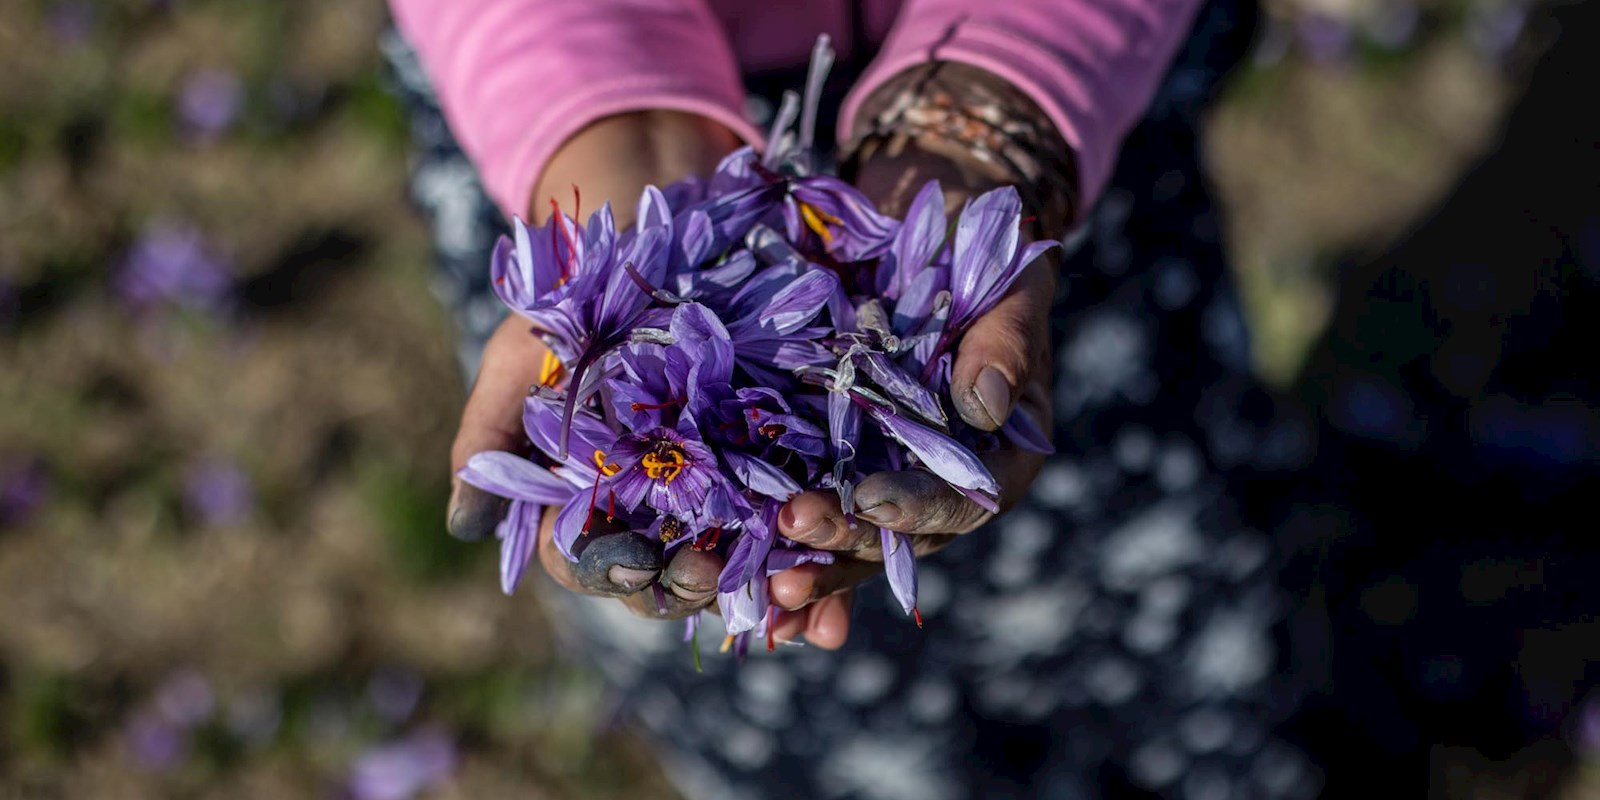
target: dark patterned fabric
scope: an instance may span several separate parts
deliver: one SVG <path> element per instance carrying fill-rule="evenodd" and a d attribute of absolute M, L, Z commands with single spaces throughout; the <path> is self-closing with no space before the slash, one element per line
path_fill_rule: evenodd
<path fill-rule="evenodd" d="M 540 582 L 557 623 L 614 685 L 687 797 L 934 800 L 976 797 L 1094 798 L 1142 791 L 1198 799 L 1312 797 L 1319 778 L 1299 751 L 1274 737 L 1273 726 L 1292 698 L 1282 681 L 1274 626 L 1284 614 L 1262 513 L 1246 506 L 1235 472 L 1294 468 L 1308 458 L 1309 430 L 1279 420 L 1249 372 L 1249 337 L 1224 261 L 1217 219 L 1198 165 L 1197 114 L 1248 41 L 1247 17 L 1231 2 L 1208 5 L 1143 123 L 1129 136 L 1111 187 L 1070 242 L 1063 296 L 1055 313 L 1057 447 L 1023 507 L 922 563 L 920 575 L 922 630 L 903 617 L 881 580 L 858 590 L 851 640 L 840 653 L 795 646 L 752 655 L 742 667 L 713 649 L 723 636 L 714 615 L 703 623 L 704 673 L 696 672 L 680 627 L 636 619 L 615 601 L 581 597 Z M 467 373 L 500 315 L 486 284 L 488 249 L 501 224 L 438 115 L 423 78 L 400 41 L 388 45 L 412 113 L 419 154 L 412 189 L 439 243 L 440 294 L 456 315 Z M 752 116 L 774 105 L 756 96 Z"/>

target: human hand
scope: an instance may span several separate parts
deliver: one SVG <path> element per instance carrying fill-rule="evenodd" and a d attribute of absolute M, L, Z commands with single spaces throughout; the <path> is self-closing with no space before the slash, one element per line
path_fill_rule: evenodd
<path fill-rule="evenodd" d="M 778 617 L 774 635 L 780 639 L 802 635 L 825 647 L 840 647 L 848 633 L 852 586 L 883 572 L 880 527 L 912 535 L 913 553 L 920 557 L 948 545 L 958 535 L 973 531 L 995 516 L 923 469 L 873 474 L 855 485 L 855 527 L 846 520 L 837 493 L 809 491 L 792 499 L 779 517 L 780 532 L 798 542 L 837 553 L 833 564 L 805 564 L 771 577 L 770 587 L 775 604 L 787 610 Z M 964 422 L 985 431 L 997 431 L 1018 405 L 1024 407 L 1046 432 L 1051 429 L 1049 319 L 1056 288 L 1055 268 L 1050 259 L 1039 259 L 1027 268 L 1002 301 L 968 328 L 958 347 L 951 372 L 951 401 Z M 961 157 L 931 153 L 912 146 L 897 154 L 864 162 L 856 178 L 857 186 L 887 214 L 902 217 L 912 197 L 929 180 L 938 180 L 945 192 L 946 208 L 957 212 L 967 201 L 1009 182 Z M 1002 513 L 1022 498 L 1040 469 L 1044 455 L 1014 446 L 1003 436 L 1000 447 L 982 458 L 1002 488 L 998 503 Z"/>
<path fill-rule="evenodd" d="M 594 123 L 569 140 L 550 162 L 530 200 L 528 218 L 540 222 L 549 216 L 551 198 L 567 198 L 575 186 L 592 209 L 611 199 L 618 229 L 632 225 L 636 202 L 648 185 L 665 186 L 691 175 L 709 175 L 723 156 L 740 146 L 732 131 L 702 117 L 667 110 L 620 114 Z M 597 526 L 574 547 L 578 562 L 569 561 L 555 546 L 553 532 L 556 509 L 548 509 L 542 518 L 536 549 L 539 563 L 562 586 L 580 593 L 619 598 L 634 614 L 657 619 L 683 618 L 713 603 L 723 558 L 713 553 L 680 546 L 667 562 L 660 544 L 625 531 Z M 451 453 L 453 475 L 475 454 L 494 450 L 525 454 L 532 449 L 522 423 L 524 404 L 531 387 L 539 384 L 547 349 L 523 318 L 513 315 L 504 321 L 485 345 L 479 374 L 466 404 Z M 447 513 L 449 531 L 458 538 L 473 540 L 491 537 L 511 502 L 455 478 Z M 660 600 L 650 586 L 658 580 L 662 590 Z M 524 564 L 508 565 L 518 573 Z"/>

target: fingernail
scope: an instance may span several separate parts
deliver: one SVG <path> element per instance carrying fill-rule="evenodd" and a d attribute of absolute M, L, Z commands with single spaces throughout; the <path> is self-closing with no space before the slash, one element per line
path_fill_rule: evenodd
<path fill-rule="evenodd" d="M 804 647 L 807 643 L 801 639 L 777 639 L 777 644 L 793 647 Z"/>
<path fill-rule="evenodd" d="M 1012 389 L 1004 374 L 994 366 L 986 366 L 979 374 L 974 383 L 973 392 L 979 404 L 993 422 L 995 428 L 999 428 L 1009 416 L 1010 412 Z"/>
<path fill-rule="evenodd" d="M 611 567 L 608 571 L 607 575 L 612 584 L 630 591 L 638 590 L 653 580 L 656 575 L 655 571 L 628 568 L 620 565 Z"/>
<path fill-rule="evenodd" d="M 673 584 L 668 587 L 669 591 L 678 598 L 689 602 L 700 602 L 713 596 L 717 590 L 715 586 L 707 588 L 694 588 Z"/>
<path fill-rule="evenodd" d="M 884 501 L 857 511 L 855 515 L 878 525 L 890 525 L 900 520 L 903 515 L 902 509 L 894 503 Z"/>

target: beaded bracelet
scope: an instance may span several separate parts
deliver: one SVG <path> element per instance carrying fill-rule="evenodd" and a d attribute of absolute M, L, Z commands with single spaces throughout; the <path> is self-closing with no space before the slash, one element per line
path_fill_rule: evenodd
<path fill-rule="evenodd" d="M 858 118 L 867 120 L 848 142 L 847 172 L 875 156 L 898 156 L 912 143 L 924 151 L 946 156 L 978 169 L 998 183 L 1016 184 L 1027 208 L 1038 217 L 1040 229 L 1064 230 L 1076 220 L 1078 192 L 1075 158 L 1052 122 L 1035 103 L 1010 83 L 986 71 L 957 62 L 938 62 L 899 74 L 867 99 Z M 1059 227 L 1046 223 L 1059 220 Z"/>

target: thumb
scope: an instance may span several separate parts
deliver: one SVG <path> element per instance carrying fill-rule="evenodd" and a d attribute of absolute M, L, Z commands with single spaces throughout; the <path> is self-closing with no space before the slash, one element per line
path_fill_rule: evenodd
<path fill-rule="evenodd" d="M 474 454 L 496 450 L 524 454 L 529 446 L 522 422 L 523 406 L 530 389 L 538 381 L 547 347 L 530 331 L 526 320 L 513 315 L 503 322 L 486 343 L 479 373 L 465 406 L 451 453 L 452 475 Z M 447 527 L 453 537 L 471 541 L 491 536 L 510 502 L 453 477 L 451 494 L 447 510 Z"/>
<path fill-rule="evenodd" d="M 1047 259 L 1038 259 L 1024 271 L 1010 291 L 996 306 L 973 323 L 961 339 L 952 370 L 952 398 L 959 414 L 967 423 L 983 430 L 997 430 L 1005 423 L 1030 380 L 1043 377 L 1049 346 L 1049 316 L 1055 293 L 1054 272 Z"/>

